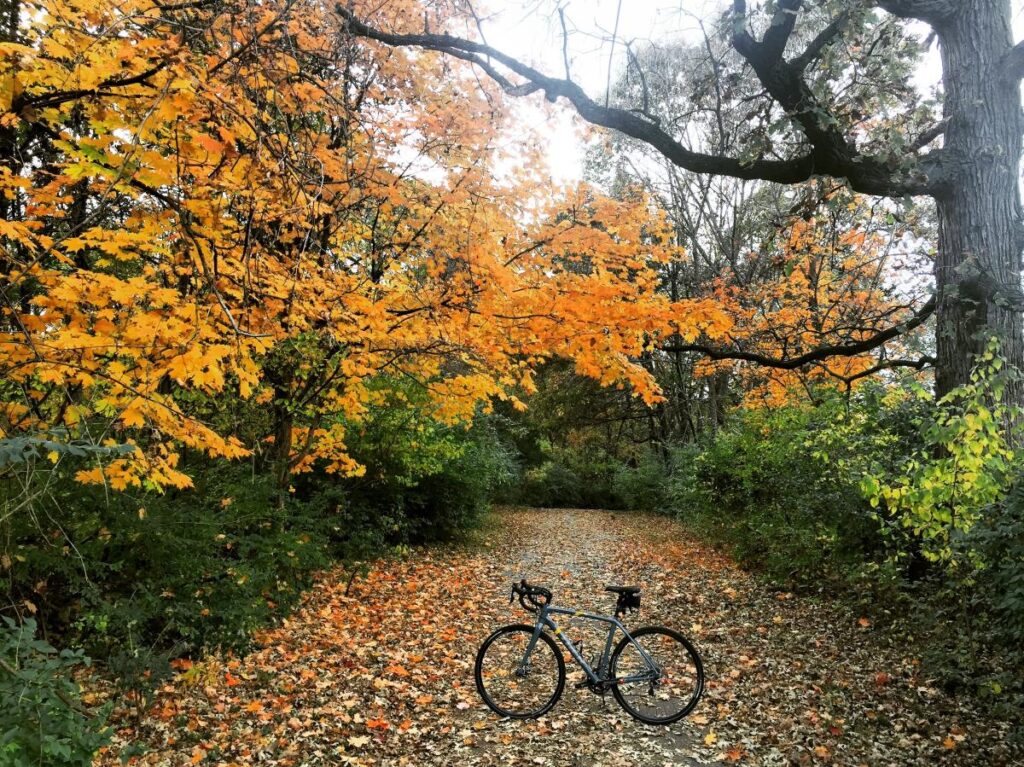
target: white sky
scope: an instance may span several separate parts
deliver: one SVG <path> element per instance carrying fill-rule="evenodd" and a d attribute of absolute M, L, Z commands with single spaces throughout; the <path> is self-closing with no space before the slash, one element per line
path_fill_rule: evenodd
<path fill-rule="evenodd" d="M 481 12 L 487 42 L 502 51 L 521 59 L 552 76 L 564 76 L 561 25 L 557 14 L 558 0 L 488 0 L 486 12 Z M 599 97 L 605 92 L 611 55 L 613 81 L 625 63 L 626 53 L 620 41 L 613 49 L 611 42 L 620 0 L 561 0 L 570 34 L 570 65 L 572 76 L 591 96 Z M 641 41 L 688 38 L 698 40 L 700 20 L 709 22 L 722 12 L 726 0 L 621 0 L 617 39 Z M 583 124 L 562 100 L 554 110 L 525 109 L 526 118 L 550 136 L 547 156 L 555 182 L 570 183 L 582 178 L 582 163 L 586 146 L 581 133 Z M 933 45 L 931 59 L 922 66 L 921 84 L 924 88 L 938 78 L 937 51 Z M 1016 40 L 1024 39 L 1024 0 L 1013 0 Z M 539 102 L 540 96 L 531 96 L 530 101 Z"/>

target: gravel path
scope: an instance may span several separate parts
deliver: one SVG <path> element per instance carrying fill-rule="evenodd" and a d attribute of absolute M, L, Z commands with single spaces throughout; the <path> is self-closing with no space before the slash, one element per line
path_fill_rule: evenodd
<path fill-rule="evenodd" d="M 1007 743 L 1008 724 L 981 719 L 966 701 L 951 700 L 934 688 L 908 653 L 847 608 L 769 590 L 720 555 L 690 539 L 672 521 L 650 515 L 578 510 L 503 510 L 470 545 L 419 551 L 402 562 L 382 562 L 345 595 L 346 578 L 341 571 L 324 574 L 289 621 L 258 636 L 258 649 L 242 659 L 212 657 L 186 671 L 161 691 L 154 706 L 139 718 L 121 710 L 117 740 L 97 763 L 115 765 L 129 744 L 149 749 L 132 763 L 159 765 L 399 765 L 613 767 L 713 764 L 786 765 L 1024 765 Z M 522 577 L 553 589 L 556 603 L 609 613 L 614 601 L 601 589 L 611 581 L 644 586 L 643 606 L 629 624 L 665 623 L 691 636 L 706 658 L 708 693 L 688 719 L 666 728 L 647 727 L 629 718 L 611 699 L 572 688 L 582 673 L 571 669 L 564 697 L 548 716 L 531 722 L 500 721 L 485 708 L 475 692 L 471 668 L 480 642 L 496 626 L 530 619 L 507 599 L 511 582 Z M 598 638 L 579 625 L 569 629 L 591 655 L 598 651 Z"/>

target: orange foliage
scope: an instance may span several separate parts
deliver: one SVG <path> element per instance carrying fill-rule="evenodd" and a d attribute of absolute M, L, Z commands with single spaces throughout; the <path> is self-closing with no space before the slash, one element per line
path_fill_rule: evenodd
<path fill-rule="evenodd" d="M 7 436 L 66 427 L 69 435 L 138 444 L 135 453 L 79 474 L 82 482 L 187 487 L 191 479 L 178 469 L 181 446 L 230 460 L 249 451 L 236 437 L 202 419 L 195 397 L 230 393 L 273 408 L 278 428 L 266 438 L 282 444 L 288 471 L 300 471 L 319 459 L 339 473 L 360 471 L 346 453 L 344 423 L 358 421 L 373 396 L 367 383 L 381 374 L 415 377 L 432 391 L 436 417 L 452 422 L 470 417 L 478 403 L 531 388 L 531 367 L 554 354 L 572 357 L 580 371 L 607 384 L 628 385 L 649 402 L 658 396 L 649 375 L 633 361 L 652 337 L 675 326 L 650 264 L 671 257 L 669 232 L 644 198 L 613 202 L 581 187 L 559 197 L 534 177 L 531 154 L 516 165 L 505 154 L 507 118 L 468 70 L 454 69 L 439 79 L 433 55 L 375 48 L 346 35 L 331 6 L 315 0 L 166 5 L 150 0 L 130 0 L 115 5 L 49 0 L 23 19 L 19 43 L 0 43 L 0 78 L 7 90 L 0 125 L 0 228 L 4 302 L 0 309 L 0 372 L 5 380 L 0 433 Z M 722 322 L 722 314 L 698 303 L 679 329 L 690 336 Z M 423 17 L 413 0 L 386 6 L 395 19 Z M 497 181 L 495 167 L 513 168 Z"/>
<path fill-rule="evenodd" d="M 781 233 L 781 242 L 752 257 L 771 262 L 765 278 L 740 285 L 733 275 L 723 276 L 713 291 L 716 307 L 733 320 L 716 344 L 774 358 L 793 358 L 826 346 L 851 344 L 868 339 L 880 331 L 910 317 L 910 301 L 900 297 L 902 290 L 892 282 L 892 240 L 901 236 L 900 230 L 876 225 L 868 199 L 854 195 L 850 200 L 834 199 L 843 215 L 833 217 L 825 205 L 813 215 L 794 219 Z M 878 362 L 874 352 L 855 355 L 837 355 L 795 371 L 733 362 L 704 360 L 696 367 L 700 376 L 734 368 L 742 380 L 747 405 L 774 406 L 803 395 L 809 385 L 851 382 Z"/>

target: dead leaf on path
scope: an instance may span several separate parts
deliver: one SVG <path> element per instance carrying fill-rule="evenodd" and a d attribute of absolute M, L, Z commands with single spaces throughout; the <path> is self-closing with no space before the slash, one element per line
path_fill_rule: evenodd
<path fill-rule="evenodd" d="M 113 714 L 114 741 L 96 757 L 95 767 L 119 767 L 129 745 L 143 745 L 149 754 L 136 764 L 187 765 L 191 759 L 237 767 L 256 763 L 269 767 L 336 764 L 369 767 L 487 767 L 536 764 L 551 767 L 709 764 L 932 765 L 943 767 L 1023 763 L 1010 749 L 1009 724 L 984 717 L 964 698 L 939 694 L 907 646 L 884 627 L 867 631 L 847 605 L 776 592 L 688 534 L 668 517 L 574 510 L 497 512 L 487 533 L 493 546 L 417 548 L 407 557 L 377 561 L 345 594 L 350 572 L 340 569 L 321 574 L 287 622 L 257 632 L 254 651 L 238 659 L 214 654 L 196 663 L 183 659 L 173 663 L 178 676 L 160 686 L 149 712 L 139 713 L 135 702 L 125 700 Z M 705 658 L 706 696 L 690 716 L 664 730 L 636 724 L 608 697 L 572 689 L 580 673 L 570 665 L 565 696 L 542 720 L 523 723 L 493 718 L 474 690 L 473 667 L 479 645 L 495 627 L 533 619 L 507 600 L 509 584 L 522 576 L 553 589 L 557 605 L 610 613 L 615 603 L 602 589 L 609 581 L 635 582 L 644 588 L 640 614 L 628 616 L 628 626 L 664 624 L 687 632 Z M 113 687 L 83 680 L 87 700 L 109 701 Z M 603 635 L 591 643 L 585 635 L 586 654 L 600 651 Z M 580 743 L 596 756 L 580 762 Z"/>

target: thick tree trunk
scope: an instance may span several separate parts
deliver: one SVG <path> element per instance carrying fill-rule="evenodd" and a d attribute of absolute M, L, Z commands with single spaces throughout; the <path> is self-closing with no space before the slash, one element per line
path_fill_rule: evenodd
<path fill-rule="evenodd" d="M 937 198 L 940 235 L 935 271 L 939 300 L 937 315 L 937 392 L 940 397 L 968 380 L 973 358 L 990 334 L 999 334 L 1006 357 L 1024 369 L 1024 341 L 1020 311 L 1022 230 L 1018 173 L 1021 156 L 1022 117 L 1019 80 L 1007 73 L 1004 59 L 1012 46 L 1010 0 L 964 0 L 960 11 L 937 29 L 941 45 L 946 119 L 945 145 L 958 167 L 951 189 Z M 1013 397 L 1022 398 L 1019 389 Z"/>

